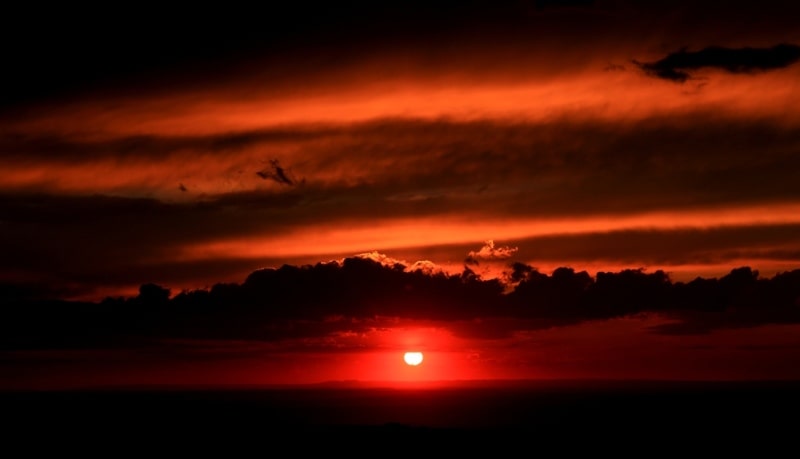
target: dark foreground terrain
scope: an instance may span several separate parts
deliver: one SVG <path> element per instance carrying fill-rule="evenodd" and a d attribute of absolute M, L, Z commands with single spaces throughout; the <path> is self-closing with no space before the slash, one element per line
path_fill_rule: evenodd
<path fill-rule="evenodd" d="M 424 451 L 423 445 L 435 444 L 452 452 L 481 447 L 498 452 L 513 445 L 527 448 L 530 457 L 541 449 L 627 451 L 648 456 L 668 450 L 689 453 L 751 450 L 771 456 L 800 445 L 800 383 L 788 382 L 733 383 L 663 382 L 548 382 L 490 384 L 463 384 L 451 387 L 390 389 L 358 387 L 353 385 L 326 385 L 291 388 L 150 388 L 0 393 L 3 422 L 2 435 L 3 445 L 23 446 L 28 453 L 40 450 L 123 452 L 143 449 L 154 453 L 223 450 L 244 450 L 270 456 L 276 451 L 338 452 L 382 456 L 403 448 Z"/>

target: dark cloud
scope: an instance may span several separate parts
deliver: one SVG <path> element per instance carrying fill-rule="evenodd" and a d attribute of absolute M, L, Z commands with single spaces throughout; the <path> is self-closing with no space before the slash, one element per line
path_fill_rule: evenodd
<path fill-rule="evenodd" d="M 635 62 L 639 67 L 652 76 L 682 83 L 691 78 L 693 71 L 705 68 L 713 68 L 720 69 L 733 73 L 748 73 L 771 70 L 787 67 L 800 60 L 800 46 L 792 44 L 780 44 L 769 48 L 754 48 L 748 47 L 740 48 L 708 47 L 698 51 L 689 51 L 685 48 L 670 54 L 658 61 L 646 63 Z"/>
<path fill-rule="evenodd" d="M 658 333 L 676 335 L 706 333 L 716 329 L 725 329 L 748 328 L 758 324 L 800 323 L 800 270 L 781 273 L 768 280 L 759 278 L 758 271 L 744 267 L 733 270 L 727 275 L 719 279 L 706 279 L 698 278 L 688 283 L 682 283 L 675 286 L 674 295 L 681 300 L 680 307 L 666 312 L 667 316 L 673 318 L 675 322 L 656 326 L 651 329 Z"/>
<path fill-rule="evenodd" d="M 614 273 L 602 271 L 595 276 L 561 267 L 548 276 L 524 265 L 517 268 L 519 284 L 507 295 L 498 280 L 482 280 L 467 269 L 460 275 L 432 274 L 406 270 L 404 265 L 387 266 L 365 258 L 349 258 L 340 262 L 256 270 L 242 283 L 219 283 L 208 289 L 185 291 L 170 298 L 170 290 L 152 283 L 143 284 L 135 298 L 106 299 L 101 304 L 17 299 L 2 309 L 0 345 L 3 349 L 82 347 L 130 344 L 144 340 L 207 339 L 273 341 L 294 338 L 333 336 L 343 332 L 363 332 L 380 325 L 380 316 L 439 322 L 461 336 L 489 339 L 504 337 L 513 331 L 540 329 L 651 312 L 673 318 L 675 322 L 653 328 L 654 332 L 668 334 L 702 333 L 719 328 L 737 328 L 779 323 L 800 323 L 800 271 L 785 272 L 770 279 L 759 278 L 758 273 L 744 266 L 719 279 L 697 279 L 688 283 L 673 283 L 663 271 L 626 270 Z"/>
<path fill-rule="evenodd" d="M 293 186 L 301 184 L 304 184 L 305 180 L 298 180 L 289 169 L 282 167 L 277 159 L 273 159 L 269 161 L 269 167 L 263 169 L 256 172 L 256 175 L 265 180 L 272 180 L 281 185 Z"/>
<path fill-rule="evenodd" d="M 37 281 L 27 281 L 21 280 L 16 282 L 8 280 L 0 281 L 0 304 L 8 304 L 36 300 L 42 300 L 74 296 L 75 294 L 88 293 L 91 289 L 84 286 L 70 289 L 60 282 L 55 282 L 40 279 Z"/>

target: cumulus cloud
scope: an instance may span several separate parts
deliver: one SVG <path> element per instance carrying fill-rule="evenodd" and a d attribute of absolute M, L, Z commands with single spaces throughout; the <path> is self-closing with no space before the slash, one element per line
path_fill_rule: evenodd
<path fill-rule="evenodd" d="M 518 251 L 518 247 L 512 247 L 506 246 L 500 247 L 496 247 L 493 240 L 487 240 L 484 246 L 477 251 L 470 251 L 467 256 L 465 263 L 469 265 L 476 265 L 480 264 L 480 261 L 490 261 L 505 260 L 513 256 Z"/>
<path fill-rule="evenodd" d="M 401 260 L 376 251 L 371 251 L 358 254 L 355 255 L 355 257 L 372 261 L 384 266 L 392 268 L 400 268 L 404 269 L 408 264 L 405 260 Z M 346 259 L 341 259 L 338 263 L 343 263 Z"/>
<path fill-rule="evenodd" d="M 355 255 L 355 257 L 372 261 L 389 268 L 411 273 L 414 272 L 419 272 L 427 275 L 446 274 L 446 269 L 429 260 L 420 260 L 410 263 L 408 261 L 392 257 L 377 251 L 372 251 Z M 340 264 L 344 263 L 346 259 L 343 259 L 336 262 Z"/>

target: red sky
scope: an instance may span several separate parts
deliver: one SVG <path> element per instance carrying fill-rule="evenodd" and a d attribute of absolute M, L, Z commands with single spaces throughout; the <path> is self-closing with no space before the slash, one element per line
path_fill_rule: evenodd
<path fill-rule="evenodd" d="M 765 279 L 800 267 L 800 84 L 800 32 L 794 23 L 798 7 L 772 2 L 741 6 L 687 2 L 528 2 L 494 5 L 392 5 L 361 11 L 278 9 L 263 23 L 239 15 L 198 12 L 194 21 L 141 16 L 143 28 L 76 19 L 74 29 L 20 10 L 18 23 L 1 37 L 22 44 L 7 51 L 0 115 L 0 273 L 3 297 L 14 303 L 48 299 L 99 301 L 108 296 L 137 296 L 139 285 L 153 282 L 178 292 L 209 288 L 218 282 L 241 283 L 255 269 L 334 261 L 366 253 L 457 275 L 467 266 L 485 280 L 506 280 L 515 261 L 549 274 L 563 265 L 590 274 L 628 269 L 664 270 L 673 282 L 723 277 L 735 267 L 750 266 Z M 415 316 L 350 341 L 337 334 L 326 337 L 344 348 L 337 351 L 303 350 L 290 340 L 243 353 L 212 343 L 222 357 L 196 363 L 197 349 L 176 351 L 175 358 L 194 362 L 180 380 L 218 365 L 248 381 L 297 382 L 333 379 L 461 379 L 503 377 L 797 378 L 786 360 L 796 356 L 795 325 L 765 323 L 685 338 L 652 333 L 650 325 L 666 319 L 657 314 L 535 330 L 496 340 L 457 339 L 450 323 L 414 325 Z M 398 336 L 417 333 L 431 354 L 421 369 L 395 366 L 406 346 Z M 173 374 L 171 359 L 133 358 L 128 369 L 147 368 L 146 375 Z M 314 361 L 315 372 L 287 369 L 304 362 Z"/>

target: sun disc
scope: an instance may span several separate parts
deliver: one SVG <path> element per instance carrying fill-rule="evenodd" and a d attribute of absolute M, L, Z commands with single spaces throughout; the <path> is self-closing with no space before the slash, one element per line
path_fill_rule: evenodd
<path fill-rule="evenodd" d="M 404 359 L 405 363 L 412 366 L 416 366 L 423 362 L 423 354 L 420 352 L 406 352 L 404 355 Z"/>

